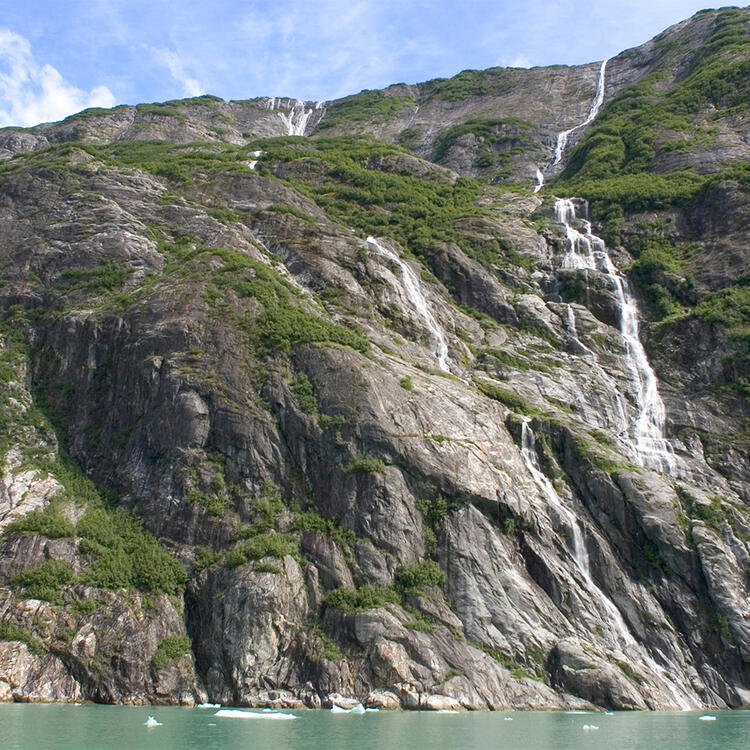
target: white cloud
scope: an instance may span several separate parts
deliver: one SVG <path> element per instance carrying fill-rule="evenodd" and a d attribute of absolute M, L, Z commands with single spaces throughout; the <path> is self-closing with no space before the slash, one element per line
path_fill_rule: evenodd
<path fill-rule="evenodd" d="M 182 85 L 184 95 L 190 97 L 200 96 L 204 92 L 197 79 L 188 76 L 184 68 L 183 62 L 177 52 L 172 51 L 162 48 L 155 48 L 150 48 L 156 60 L 168 68 L 172 77 Z"/>
<path fill-rule="evenodd" d="M 530 68 L 533 64 L 529 58 L 525 54 L 521 53 L 513 58 L 508 64 L 509 67 L 518 68 Z"/>
<path fill-rule="evenodd" d="M 115 97 L 107 86 L 96 86 L 87 92 L 66 81 L 56 68 L 48 64 L 40 64 L 35 60 L 28 40 L 6 28 L 0 28 L 0 127 L 9 125 L 30 126 L 41 122 L 56 121 L 88 107 L 112 107 L 115 103 Z"/>

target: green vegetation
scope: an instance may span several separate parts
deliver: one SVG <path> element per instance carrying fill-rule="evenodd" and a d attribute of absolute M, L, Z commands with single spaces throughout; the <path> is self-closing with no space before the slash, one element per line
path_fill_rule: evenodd
<path fill-rule="evenodd" d="M 480 96 L 503 93 L 517 81 L 516 73 L 512 69 L 504 68 L 492 68 L 485 70 L 465 70 L 449 79 L 434 79 L 422 85 L 430 98 L 438 98 L 450 101 L 461 101 L 474 96 Z"/>
<path fill-rule="evenodd" d="M 342 653 L 337 643 L 325 633 L 322 624 L 318 621 L 309 621 L 306 626 L 306 631 L 315 638 L 319 643 L 314 645 L 313 658 L 319 661 L 323 659 L 334 661 L 342 659 Z"/>
<path fill-rule="evenodd" d="M 314 530 L 319 531 L 328 535 L 341 547 L 346 551 L 350 551 L 356 543 L 358 537 L 354 531 L 346 527 L 340 525 L 337 519 L 333 518 L 325 518 L 315 511 L 308 510 L 295 512 L 294 519 L 291 530 L 302 533 L 306 531 Z"/>
<path fill-rule="evenodd" d="M 403 593 L 420 593 L 425 589 L 433 587 L 441 587 L 446 576 L 436 561 L 427 559 L 401 566 L 395 571 L 394 582 L 395 588 Z"/>
<path fill-rule="evenodd" d="M 239 543 L 227 553 L 224 564 L 228 567 L 236 567 L 250 561 L 268 557 L 282 558 L 288 555 L 298 558 L 299 550 L 298 540 L 292 534 L 270 532 L 259 534 Z"/>
<path fill-rule="evenodd" d="M 298 160 L 314 161 L 319 168 L 315 177 L 289 177 L 288 182 L 317 202 L 332 219 L 357 230 L 362 235 L 389 236 L 418 256 L 437 241 L 453 241 L 464 247 L 468 244 L 452 225 L 454 221 L 463 217 L 481 215 L 482 211 L 475 204 L 484 188 L 478 181 L 460 177 L 453 185 L 441 181 L 383 172 L 370 167 L 381 157 L 404 152 L 400 148 L 355 137 L 305 139 L 269 139 L 258 143 L 266 152 L 265 158 L 268 163 L 281 162 L 292 163 Z"/>
<path fill-rule="evenodd" d="M 707 295 L 697 304 L 692 312 L 693 315 L 709 323 L 717 323 L 724 327 L 729 338 L 746 343 L 750 343 L 750 285 L 734 285 Z"/>
<path fill-rule="evenodd" d="M 340 588 L 329 591 L 324 598 L 324 605 L 348 613 L 359 611 L 365 611 L 371 609 L 399 603 L 401 599 L 400 594 L 391 587 L 375 586 L 368 585 L 357 588 Z"/>
<path fill-rule="evenodd" d="M 60 503 L 55 503 L 44 511 L 36 510 L 15 519 L 4 528 L 4 535 L 17 534 L 39 534 L 51 539 L 71 537 L 75 536 L 75 527 L 68 519 L 64 517 L 58 509 Z"/>
<path fill-rule="evenodd" d="M 43 642 L 35 636 L 26 628 L 4 621 L 0 623 L 0 641 L 19 641 L 26 644 L 31 652 L 36 655 L 41 655 L 46 652 L 46 648 Z"/>
<path fill-rule="evenodd" d="M 11 585 L 22 587 L 27 598 L 41 599 L 56 604 L 62 604 L 62 598 L 60 592 L 60 587 L 72 584 L 76 578 L 70 563 L 54 560 L 47 560 L 36 567 L 23 570 L 16 573 L 10 579 Z"/>
<path fill-rule="evenodd" d="M 369 456 L 354 456 L 349 459 L 343 467 L 343 471 L 348 474 L 367 473 L 383 473 L 385 470 L 385 465 L 382 460 Z"/>
<path fill-rule="evenodd" d="M 99 294 L 118 290 L 123 286 L 128 275 L 127 269 L 121 265 L 117 265 L 111 261 L 107 261 L 98 266 L 74 268 L 67 268 L 61 273 L 62 286 L 68 291 L 84 291 L 90 293 Z"/>
<path fill-rule="evenodd" d="M 266 210 L 276 213 L 294 216 L 310 224 L 315 224 L 315 218 L 309 214 L 291 205 L 283 204 L 271 204 Z"/>
<path fill-rule="evenodd" d="M 516 153 L 521 153 L 527 149 L 533 148 L 533 143 L 526 132 L 534 127 L 532 123 L 516 118 L 505 118 L 501 119 L 473 119 L 451 127 L 436 140 L 433 160 L 439 162 L 444 159 L 457 139 L 466 134 L 472 134 L 477 137 L 481 145 L 478 152 L 478 158 L 475 164 L 480 167 L 488 167 Z"/>
<path fill-rule="evenodd" d="M 627 270 L 629 278 L 642 289 L 656 320 L 663 320 L 668 317 L 681 314 L 684 310 L 681 299 L 685 299 L 692 286 L 690 282 L 678 275 L 691 248 L 684 245 L 677 246 L 661 238 L 650 238 L 642 241 L 629 243 L 629 248 L 638 258 Z"/>
<path fill-rule="evenodd" d="M 416 102 L 412 96 L 394 95 L 381 90 L 365 90 L 358 94 L 346 97 L 329 104 L 326 109 L 325 117 L 316 128 L 316 132 L 332 128 L 341 128 L 358 122 L 377 123 L 382 122 L 406 108 L 414 106 Z"/>
<path fill-rule="evenodd" d="M 60 587 L 77 583 L 84 583 L 106 589 L 133 588 L 149 593 L 173 593 L 186 582 L 187 576 L 183 565 L 160 545 L 154 537 L 143 530 L 141 522 L 125 509 L 112 507 L 80 470 L 67 459 L 59 459 L 54 463 L 41 464 L 40 468 L 47 471 L 63 485 L 63 491 L 58 494 L 47 509 L 30 514 L 9 525 L 5 533 L 43 533 L 49 529 L 55 537 L 74 536 L 81 538 L 79 549 L 89 564 L 78 577 L 74 576 L 69 565 L 48 560 L 36 569 L 18 572 L 11 583 L 24 587 L 28 595 L 60 603 Z M 61 515 L 61 509 L 66 503 L 86 508 L 75 527 Z"/>
<path fill-rule="evenodd" d="M 309 414 L 317 414 L 319 409 L 317 398 L 311 383 L 305 373 L 298 373 L 292 381 L 291 385 L 300 408 L 305 412 Z"/>
<path fill-rule="evenodd" d="M 399 383 L 402 388 L 408 391 L 413 391 L 413 384 L 412 379 L 409 375 L 404 377 L 400 378 Z"/>
<path fill-rule="evenodd" d="M 190 639 L 187 635 L 169 635 L 164 638 L 159 645 L 152 658 L 151 663 L 152 667 L 157 670 L 165 669 L 186 654 L 190 653 L 192 645 Z"/>
<path fill-rule="evenodd" d="M 528 405 L 514 392 L 506 388 L 501 387 L 488 382 L 479 380 L 474 382 L 479 391 L 490 398 L 499 402 L 511 410 L 527 415 L 532 415 L 540 413 Z"/>

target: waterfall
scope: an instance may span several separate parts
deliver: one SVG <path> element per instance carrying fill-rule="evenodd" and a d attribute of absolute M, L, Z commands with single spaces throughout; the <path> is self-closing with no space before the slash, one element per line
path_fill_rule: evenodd
<path fill-rule="evenodd" d="M 565 131 L 558 133 L 556 141 L 555 151 L 552 161 L 546 165 L 545 169 L 551 167 L 556 166 L 561 160 L 568 143 L 569 136 L 574 132 L 584 127 L 589 124 L 595 119 L 603 104 L 605 93 L 605 83 L 606 67 L 609 60 L 608 59 L 601 62 L 595 95 L 587 117 L 584 121 L 573 127 Z M 542 169 L 537 168 L 536 178 L 537 182 L 534 188 L 533 192 L 538 193 L 542 188 L 544 184 L 544 173 Z"/>
<path fill-rule="evenodd" d="M 536 170 L 536 177 L 537 183 L 534 188 L 533 192 L 536 194 L 544 187 L 545 178 L 543 172 L 538 167 Z"/>
<path fill-rule="evenodd" d="M 606 273 L 611 279 L 620 310 L 620 332 L 625 343 L 625 360 L 636 387 L 636 404 L 639 414 L 629 429 L 636 458 L 641 465 L 660 472 L 678 476 L 685 473 L 679 465 L 670 443 L 664 438 L 665 408 L 658 391 L 656 375 L 650 365 L 639 336 L 638 310 L 635 299 L 630 292 L 627 280 L 621 275 L 610 258 L 604 241 L 592 234 L 590 221 L 579 219 L 583 232 L 575 228 L 571 223 L 577 220 L 575 205 L 570 199 L 558 199 L 554 206 L 556 220 L 565 227 L 567 241 L 566 250 L 561 262 L 563 268 L 596 270 Z"/>
<path fill-rule="evenodd" d="M 320 101 L 315 108 L 306 108 L 304 101 L 294 99 L 289 114 L 282 112 L 277 113 L 287 127 L 287 134 L 291 136 L 304 136 L 308 122 L 314 111 L 320 107 Z"/>
<path fill-rule="evenodd" d="M 523 417 L 521 429 L 521 454 L 527 469 L 550 507 L 554 508 L 564 520 L 572 535 L 572 551 L 576 566 L 583 577 L 585 588 L 600 605 L 605 614 L 618 648 L 627 656 L 627 650 L 635 653 L 661 681 L 660 687 L 666 689 L 674 703 L 682 710 L 690 710 L 701 706 L 700 702 L 690 695 L 667 675 L 666 670 L 651 657 L 644 646 L 637 641 L 628 629 L 623 617 L 616 605 L 595 582 L 591 575 L 589 557 L 576 515 L 567 508 L 548 477 L 542 471 L 537 457 L 535 435 L 530 426 L 531 417 Z"/>
<path fill-rule="evenodd" d="M 423 293 L 419 279 L 410 266 L 395 253 L 381 244 L 374 237 L 369 236 L 366 241 L 369 248 L 375 252 L 386 257 L 397 264 L 400 268 L 402 273 L 402 281 L 405 292 L 419 315 L 423 320 L 435 340 L 435 348 L 433 352 L 441 370 L 450 371 L 448 356 L 448 348 L 442 329 L 430 311 Z"/>
<path fill-rule="evenodd" d="M 557 165 L 561 160 L 570 135 L 577 130 L 584 127 L 592 122 L 597 115 L 604 101 L 605 89 L 605 77 L 608 60 L 604 60 L 601 64 L 595 97 L 590 108 L 589 114 L 585 120 L 572 128 L 558 133 L 554 157 L 551 166 Z"/>
<path fill-rule="evenodd" d="M 622 397 L 612 376 L 603 369 L 597 359 L 595 352 L 582 342 L 578 334 L 572 306 L 568 304 L 566 308 L 566 316 L 563 323 L 568 332 L 599 377 L 609 388 L 614 395 L 617 409 L 617 421 L 618 436 L 625 443 L 633 454 L 638 453 L 629 435 L 629 423 Z"/>

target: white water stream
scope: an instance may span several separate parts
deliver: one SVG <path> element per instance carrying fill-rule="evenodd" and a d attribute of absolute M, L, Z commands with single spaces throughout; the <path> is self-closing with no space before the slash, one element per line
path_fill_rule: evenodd
<path fill-rule="evenodd" d="M 629 290 L 628 282 L 619 272 L 610 258 L 604 240 L 592 234 L 590 222 L 585 219 L 578 219 L 573 201 L 566 199 L 558 199 L 555 204 L 555 219 L 565 227 L 567 242 L 561 266 L 570 269 L 589 269 L 604 272 L 610 277 L 620 310 L 620 331 L 625 343 L 625 362 L 632 376 L 635 389 L 637 416 L 627 430 L 636 459 L 642 466 L 676 476 L 684 474 L 670 443 L 664 438 L 665 408 L 658 391 L 657 380 L 639 338 L 638 310 L 635 299 Z M 573 222 L 577 223 L 583 231 L 573 226 Z"/>
<path fill-rule="evenodd" d="M 568 140 L 571 134 L 589 124 L 595 119 L 599 112 L 604 101 L 605 89 L 607 59 L 602 62 L 600 68 L 595 95 L 588 114 L 585 120 L 571 128 L 557 134 L 556 144 L 553 159 L 543 168 L 537 168 L 536 173 L 536 184 L 533 191 L 536 195 L 543 187 L 545 182 L 544 170 L 557 165 L 561 160 L 568 143 Z"/>
<path fill-rule="evenodd" d="M 310 118 L 316 109 L 320 109 L 322 102 L 318 102 L 314 108 L 307 108 L 304 101 L 294 99 L 289 113 L 279 112 L 277 113 L 287 127 L 287 134 L 291 136 L 304 136 Z"/>
<path fill-rule="evenodd" d="M 630 632 L 620 612 L 612 600 L 604 593 L 591 576 L 588 552 L 575 514 L 567 507 L 549 479 L 542 471 L 538 461 L 535 436 L 530 426 L 531 417 L 525 417 L 522 422 L 521 447 L 521 455 L 535 483 L 550 507 L 554 509 L 571 531 L 572 539 L 572 553 L 577 567 L 584 579 L 585 588 L 601 606 L 618 648 L 626 656 L 635 654 L 661 681 L 659 687 L 665 689 L 676 706 L 683 710 L 690 710 L 701 706 L 700 702 L 670 678 L 665 669 L 654 660 Z"/>
<path fill-rule="evenodd" d="M 438 362 L 440 369 L 449 372 L 448 348 L 442 329 L 432 314 L 422 291 L 420 281 L 410 266 L 395 253 L 381 244 L 374 237 L 369 236 L 366 241 L 369 248 L 375 252 L 388 258 L 400 267 L 402 283 L 404 289 L 415 310 L 424 321 L 435 341 L 435 347 L 433 352 Z"/>
<path fill-rule="evenodd" d="M 561 160 L 570 135 L 577 130 L 584 127 L 592 122 L 596 117 L 604 101 L 606 67 L 609 60 L 604 60 L 601 64 L 595 97 L 590 108 L 589 114 L 585 120 L 572 128 L 558 133 L 554 157 L 551 166 L 557 165 Z"/>

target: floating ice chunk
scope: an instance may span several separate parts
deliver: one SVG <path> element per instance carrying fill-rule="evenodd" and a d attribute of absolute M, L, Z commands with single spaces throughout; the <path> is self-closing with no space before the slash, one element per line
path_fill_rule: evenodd
<path fill-rule="evenodd" d="M 357 703 L 356 705 L 349 709 L 343 708 L 337 704 L 333 704 L 331 710 L 332 713 L 342 713 L 359 714 L 363 714 L 367 711 L 361 703 Z"/>
<path fill-rule="evenodd" d="M 504 721 L 511 721 L 514 719 L 511 717 L 506 717 L 508 716 L 504 717 Z"/>
<path fill-rule="evenodd" d="M 381 709 L 373 708 L 366 708 L 365 711 L 366 713 L 375 712 L 379 712 L 380 710 Z"/>
<path fill-rule="evenodd" d="M 269 720 L 291 720 L 297 718 L 294 714 L 290 714 L 281 712 L 258 712 L 235 709 L 221 709 L 214 714 L 215 717 L 224 718 L 262 719 Z"/>
<path fill-rule="evenodd" d="M 444 714 L 456 714 L 461 713 L 457 710 L 453 709 L 440 709 L 438 710 L 433 713 Z"/>
<path fill-rule="evenodd" d="M 199 704 L 195 707 L 200 708 L 221 708 L 221 703 L 201 703 L 203 704 Z"/>
<path fill-rule="evenodd" d="M 147 720 L 144 724 L 145 726 L 150 728 L 153 727 L 162 726 L 162 723 L 158 721 L 155 717 L 149 715 Z"/>
<path fill-rule="evenodd" d="M 606 714 L 604 715 L 609 716 L 613 716 L 614 714 L 614 712 L 610 711 L 608 711 L 604 713 Z"/>
<path fill-rule="evenodd" d="M 598 730 L 600 728 L 597 726 L 588 724 L 584 724 L 586 725 L 583 725 L 583 730 L 586 731 Z"/>
<path fill-rule="evenodd" d="M 568 710 L 564 712 L 567 714 L 588 714 L 592 713 L 590 711 L 582 710 Z"/>
<path fill-rule="evenodd" d="M 704 721 L 715 721 L 717 717 L 712 715 L 704 715 L 699 717 L 699 720 Z"/>

